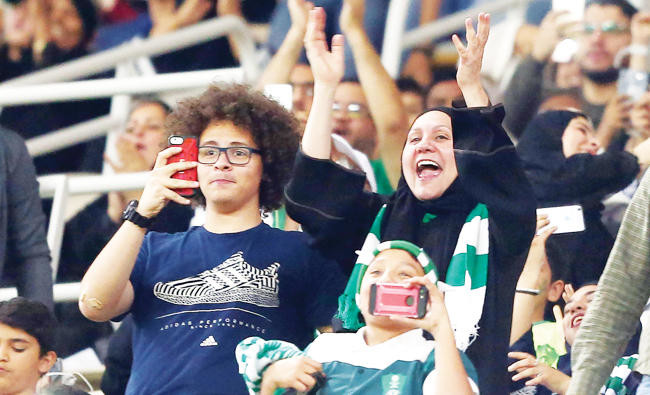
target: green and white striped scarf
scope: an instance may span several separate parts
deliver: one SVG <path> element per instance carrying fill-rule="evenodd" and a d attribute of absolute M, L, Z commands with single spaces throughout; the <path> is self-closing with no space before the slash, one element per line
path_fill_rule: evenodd
<path fill-rule="evenodd" d="M 435 267 L 425 272 L 445 295 L 445 303 L 458 347 L 464 352 L 477 336 L 478 324 L 482 313 L 485 296 L 488 266 L 489 239 L 487 206 L 480 203 L 469 214 L 460 232 L 456 246 L 446 274 L 446 283 L 439 281 Z M 388 206 L 384 205 L 377 214 L 360 252 L 345 290 L 339 298 L 339 310 L 336 316 L 342 320 L 343 327 L 349 330 L 357 330 L 365 325 L 359 320 L 360 312 L 354 298 L 359 291 L 361 282 L 367 268 L 374 257 L 381 239 L 381 222 Z"/>

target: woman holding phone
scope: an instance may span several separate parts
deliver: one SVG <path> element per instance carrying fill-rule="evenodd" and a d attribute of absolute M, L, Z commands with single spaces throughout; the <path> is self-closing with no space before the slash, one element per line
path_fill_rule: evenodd
<path fill-rule="evenodd" d="M 479 79 L 484 46 L 489 32 L 489 15 L 479 14 L 477 31 L 468 17 L 466 24 L 468 45 L 463 45 L 457 36 L 452 37 L 461 58 L 457 78 L 468 106 L 477 107 L 460 109 L 440 107 L 425 112 L 415 120 L 409 131 L 402 155 L 402 175 L 396 192 L 387 197 L 363 191 L 364 175 L 341 168 L 329 160 L 333 93 L 343 74 L 343 37 L 333 37 L 331 53 L 326 46 L 324 29 L 325 16 L 321 8 L 311 12 L 305 44 L 315 80 L 313 104 L 294 169 L 294 178 L 286 189 L 288 211 L 314 239 L 315 244 L 325 255 L 335 258 L 349 274 L 355 261 L 355 251 L 361 249 L 361 255 L 371 254 L 379 241 L 402 239 L 420 246 L 431 256 L 442 281 L 446 282 L 445 301 L 458 347 L 467 354 L 477 367 L 480 389 L 485 393 L 507 393 L 509 379 L 506 373 L 506 358 L 515 285 L 535 228 L 535 202 L 513 146 L 500 124 L 504 112 L 500 106 L 488 107 L 489 101 Z M 355 331 L 360 323 L 352 317 L 338 310 L 344 328 Z M 342 298 L 348 298 L 355 290 L 348 288 Z"/>
<path fill-rule="evenodd" d="M 601 274 L 614 241 L 602 222 L 600 212 L 604 207 L 601 202 L 606 195 L 617 192 L 631 183 L 639 173 L 639 166 L 636 155 L 622 151 L 607 151 L 598 155 L 599 146 L 592 123 L 587 116 L 579 112 L 567 110 L 544 112 L 534 118 L 524 132 L 517 147 L 527 175 L 532 185 L 539 207 L 554 207 L 574 205 L 581 206 L 584 219 L 584 231 L 554 235 L 554 238 L 564 252 L 565 265 L 570 268 L 570 282 L 580 284 L 591 281 L 597 281 Z"/>

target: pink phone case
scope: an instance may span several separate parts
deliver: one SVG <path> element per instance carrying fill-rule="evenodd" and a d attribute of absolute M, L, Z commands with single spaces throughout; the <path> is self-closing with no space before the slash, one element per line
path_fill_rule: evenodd
<path fill-rule="evenodd" d="M 408 288 L 401 284 L 396 284 L 381 283 L 377 284 L 372 284 L 370 295 L 370 314 L 384 316 L 396 315 L 415 318 L 422 318 L 426 313 L 426 308 L 428 300 L 428 292 L 427 288 L 421 286 Z"/>

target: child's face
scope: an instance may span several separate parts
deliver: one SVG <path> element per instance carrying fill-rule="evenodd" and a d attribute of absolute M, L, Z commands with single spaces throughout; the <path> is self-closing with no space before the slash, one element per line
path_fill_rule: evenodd
<path fill-rule="evenodd" d="M 48 371 L 56 360 L 56 355 L 52 352 L 48 352 L 44 356 L 40 357 L 40 346 L 36 338 L 30 335 L 23 330 L 11 327 L 0 323 L 0 394 L 9 394 L 34 391 L 39 378 Z"/>
<path fill-rule="evenodd" d="M 566 303 L 564 310 L 563 327 L 566 340 L 569 345 L 573 345 L 577 332 L 588 309 L 588 307 L 594 297 L 598 285 L 593 284 L 591 285 L 586 285 L 577 290 Z"/>
<path fill-rule="evenodd" d="M 357 304 L 368 326 L 377 325 L 384 327 L 388 325 L 402 326 L 391 321 L 388 317 L 376 316 L 369 313 L 370 289 L 373 283 L 403 283 L 412 278 L 422 276 L 425 274 L 421 264 L 409 253 L 400 249 L 390 249 L 381 252 L 376 256 L 370 264 L 363 278 L 361 286 L 360 293 L 357 297 Z"/>

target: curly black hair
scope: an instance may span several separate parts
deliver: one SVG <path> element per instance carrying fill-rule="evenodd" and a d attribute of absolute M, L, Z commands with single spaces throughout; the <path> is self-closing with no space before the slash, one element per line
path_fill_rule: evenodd
<path fill-rule="evenodd" d="M 6 301 L 0 302 L 0 323 L 16 329 L 19 329 L 36 338 L 40 346 L 40 357 L 44 356 L 48 352 L 54 350 L 57 325 L 56 319 L 46 306 L 40 302 L 34 301 L 21 297 L 17 297 Z"/>
<path fill-rule="evenodd" d="M 260 188 L 260 209 L 269 211 L 279 208 L 283 202 L 283 190 L 290 178 L 293 163 L 299 144 L 299 123 L 293 115 L 278 103 L 246 85 L 238 84 L 213 84 L 200 96 L 186 99 L 178 103 L 177 108 L 167 117 L 166 126 L 168 133 L 195 137 L 197 141 L 210 122 L 229 121 L 238 127 L 250 131 L 254 141 L 261 151 L 263 170 Z M 205 206 L 205 198 L 199 189 L 192 199 L 195 203 Z"/>

